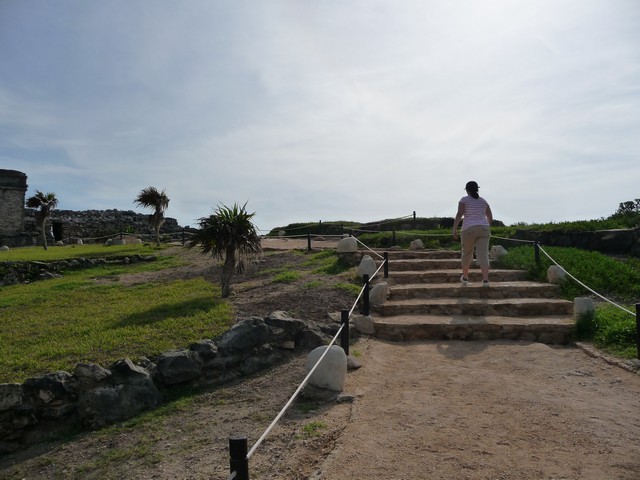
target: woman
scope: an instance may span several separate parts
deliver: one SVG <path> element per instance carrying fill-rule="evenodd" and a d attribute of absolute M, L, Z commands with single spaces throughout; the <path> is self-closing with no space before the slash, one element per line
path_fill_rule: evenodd
<path fill-rule="evenodd" d="M 461 231 L 462 257 L 462 275 L 460 280 L 463 285 L 467 285 L 469 277 L 469 270 L 475 248 L 477 261 L 481 267 L 483 286 L 489 286 L 489 252 L 490 226 L 493 220 L 492 211 L 487 201 L 478 195 L 479 185 L 474 181 L 469 181 L 465 187 L 467 196 L 461 198 L 458 204 L 458 208 L 453 227 L 453 238 L 457 241 L 459 224 L 464 219 Z"/>

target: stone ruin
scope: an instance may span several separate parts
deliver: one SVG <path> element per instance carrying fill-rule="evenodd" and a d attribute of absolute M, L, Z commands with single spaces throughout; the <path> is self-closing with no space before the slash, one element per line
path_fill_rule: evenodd
<path fill-rule="evenodd" d="M 27 189 L 27 178 L 26 174 L 13 170 L 0 169 L 0 245 L 6 245 L 10 243 L 9 239 L 15 238 L 19 245 L 24 234 L 25 196 Z"/>
<path fill-rule="evenodd" d="M 106 210 L 87 210 L 83 211 L 61 210 L 54 210 L 47 224 L 51 242 L 76 243 L 80 241 L 100 243 L 121 233 L 128 233 L 152 240 L 155 234 L 150 221 L 150 215 L 137 213 L 131 210 L 123 211 L 115 209 Z M 35 219 L 35 210 L 25 208 L 27 186 L 27 175 L 19 171 L 0 169 L 0 246 L 31 246 L 40 241 Z M 161 235 L 180 236 L 184 230 L 174 218 L 166 218 L 160 230 Z"/>

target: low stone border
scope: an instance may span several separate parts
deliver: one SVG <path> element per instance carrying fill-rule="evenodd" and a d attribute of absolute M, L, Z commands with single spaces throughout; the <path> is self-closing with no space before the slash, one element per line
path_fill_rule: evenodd
<path fill-rule="evenodd" d="M 310 350 L 328 343 L 337 332 L 339 325 L 319 325 L 290 317 L 286 312 L 274 312 L 265 318 L 253 317 L 242 319 L 220 337 L 198 341 L 185 349 L 165 352 L 153 361 L 146 359 L 136 364 L 129 359 L 119 360 L 107 368 L 94 364 L 78 364 L 72 373 L 60 371 L 28 379 L 22 384 L 0 384 L 0 453 L 6 453 L 67 433 L 99 428 L 134 417 L 144 411 L 155 408 L 165 402 L 172 389 L 186 386 L 199 387 L 219 385 L 261 370 L 283 361 L 299 349 Z"/>
<path fill-rule="evenodd" d="M 131 255 L 129 256 L 118 256 L 103 258 L 82 258 L 49 262 L 31 261 L 14 261 L 0 262 L 0 286 L 26 283 L 60 277 L 62 272 L 66 270 L 76 270 L 85 268 L 89 268 L 100 265 L 125 264 L 154 261 L 158 258 L 154 255 L 143 256 L 141 255 Z"/>
<path fill-rule="evenodd" d="M 625 360 L 618 358 L 612 356 L 598 350 L 593 345 L 581 342 L 575 342 L 576 347 L 580 349 L 590 356 L 596 358 L 601 359 L 607 363 L 621 368 L 636 374 L 640 375 L 640 359 L 634 360 Z"/>

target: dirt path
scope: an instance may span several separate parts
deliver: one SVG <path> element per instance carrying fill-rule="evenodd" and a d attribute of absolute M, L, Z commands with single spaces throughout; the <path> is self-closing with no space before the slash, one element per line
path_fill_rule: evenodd
<path fill-rule="evenodd" d="M 359 346 L 363 368 L 349 375 L 347 390 L 357 395 L 350 420 L 331 454 L 313 477 L 319 479 L 404 479 L 408 478 L 441 479 L 640 479 L 640 376 L 591 357 L 576 348 L 556 348 L 536 343 L 459 342 L 396 344 L 367 340 Z"/>

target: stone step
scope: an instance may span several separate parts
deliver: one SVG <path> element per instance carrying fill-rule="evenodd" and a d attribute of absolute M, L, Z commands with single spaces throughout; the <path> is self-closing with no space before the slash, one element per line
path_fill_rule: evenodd
<path fill-rule="evenodd" d="M 393 285 L 389 287 L 389 297 L 392 301 L 413 298 L 436 298 L 440 297 L 459 298 L 546 298 L 558 296 L 561 292 L 561 287 L 557 285 L 526 281 L 491 282 L 489 287 L 483 287 L 480 282 L 470 283 L 465 286 L 459 283 L 454 284 L 450 283 L 408 284 Z"/>
<path fill-rule="evenodd" d="M 387 252 L 390 263 L 392 261 L 404 259 L 406 260 L 415 259 L 460 259 L 460 251 L 448 250 L 392 250 L 394 249 L 386 250 L 378 250 L 380 249 L 374 251 L 381 256 L 386 252 Z M 378 257 L 374 253 L 371 257 Z"/>
<path fill-rule="evenodd" d="M 573 302 L 561 299 L 521 298 L 492 299 L 488 298 L 434 298 L 430 299 L 418 298 L 411 298 L 402 300 L 390 300 L 381 305 L 374 306 L 372 310 L 382 316 L 405 315 L 436 315 L 451 316 L 455 315 L 478 316 L 521 316 L 525 317 L 555 315 L 573 315 Z"/>
<path fill-rule="evenodd" d="M 401 259 L 393 259 L 389 258 L 389 272 L 408 271 L 435 270 L 461 268 L 461 264 L 460 259 L 442 258 Z"/>
<path fill-rule="evenodd" d="M 384 280 L 391 284 L 407 284 L 430 283 L 455 283 L 460 284 L 461 271 L 459 267 L 455 269 L 428 270 L 418 271 L 390 271 L 388 279 Z M 521 270 L 491 269 L 489 276 L 491 282 L 511 282 L 525 280 L 528 278 L 527 272 Z M 480 269 L 471 269 L 469 276 L 469 285 L 483 281 L 482 280 Z"/>
<path fill-rule="evenodd" d="M 412 315 L 402 315 L 391 317 L 381 317 L 372 315 L 373 327 L 377 338 L 393 341 L 450 340 L 507 340 L 540 342 L 548 344 L 565 344 L 571 341 L 574 333 L 574 324 L 573 317 L 564 315 L 537 317 L 483 316 L 454 315 L 450 316 Z"/>

